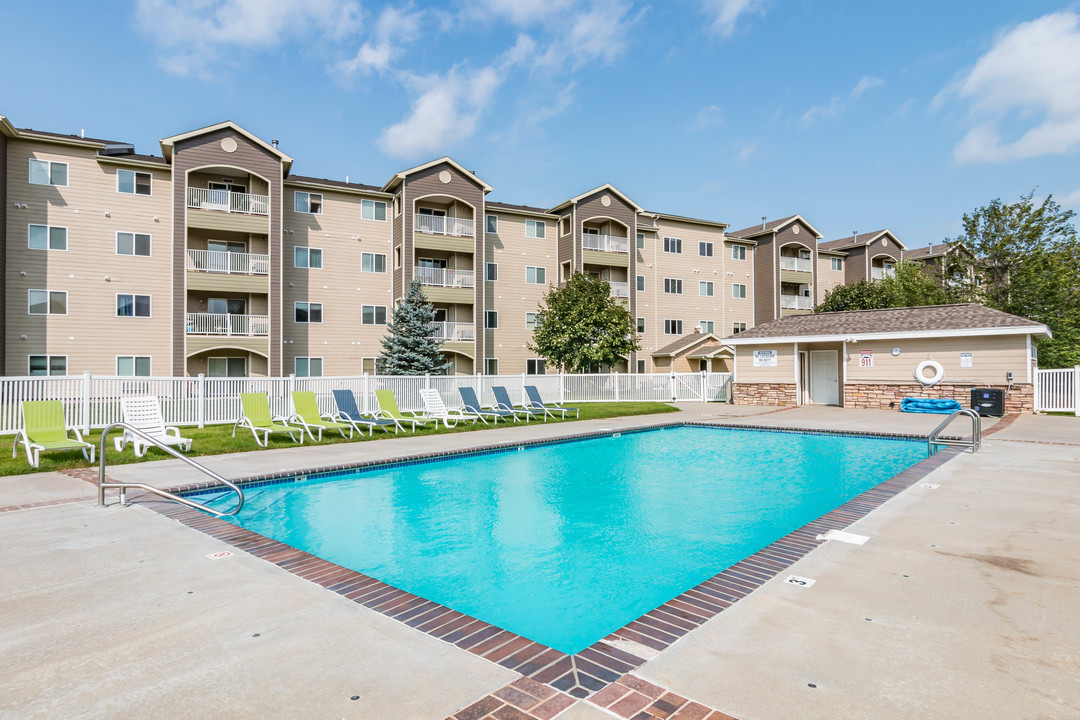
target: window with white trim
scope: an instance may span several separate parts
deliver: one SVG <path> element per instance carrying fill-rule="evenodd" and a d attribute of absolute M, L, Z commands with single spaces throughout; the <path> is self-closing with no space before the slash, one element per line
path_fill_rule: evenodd
<path fill-rule="evenodd" d="M 60 186 L 68 186 L 68 163 L 41 160 L 29 158 L 29 183 L 34 184 Z"/>
<path fill-rule="evenodd" d="M 642 359 L 636 360 L 636 368 L 637 373 L 642 374 L 646 372 L 647 370 L 646 364 L 646 360 Z"/>
<path fill-rule="evenodd" d="M 714 321 L 699 321 L 703 333 L 714 333 Z"/>
<path fill-rule="evenodd" d="M 362 253 L 362 260 L 361 271 L 372 273 L 386 273 L 386 255 L 379 253 Z"/>
<path fill-rule="evenodd" d="M 377 357 L 363 357 L 361 368 L 363 374 L 376 374 L 377 370 Z"/>
<path fill-rule="evenodd" d="M 294 302 L 294 322 L 303 324 L 320 323 L 323 321 L 323 308 L 322 303 L 308 302 Z"/>
<path fill-rule="evenodd" d="M 491 234 L 498 234 L 498 217 L 494 215 L 485 215 L 485 232 Z"/>
<path fill-rule="evenodd" d="M 294 268 L 322 269 L 322 249 L 318 248 L 303 246 L 294 246 Z"/>
<path fill-rule="evenodd" d="M 68 243 L 68 229 L 65 227 L 32 224 L 28 225 L 28 248 L 38 250 L 49 250 L 66 251 Z"/>
<path fill-rule="evenodd" d="M 134 317 L 147 318 L 151 317 L 151 295 L 127 294 L 116 294 L 116 317 Z"/>
<path fill-rule="evenodd" d="M 664 278 L 664 294 L 682 294 L 683 290 L 683 282 L 681 279 L 671 278 Z"/>
<path fill-rule="evenodd" d="M 545 359 L 531 358 L 527 360 L 527 367 L 526 374 L 531 375 L 546 375 L 546 363 Z"/>
<path fill-rule="evenodd" d="M 541 220 L 527 219 L 526 222 L 526 237 L 542 239 L 546 237 L 546 222 Z"/>
<path fill-rule="evenodd" d="M 116 236 L 116 254 L 121 255 L 151 257 L 151 235 L 142 233 L 118 232 Z"/>
<path fill-rule="evenodd" d="M 704 241 L 699 241 L 699 256 L 706 257 L 713 257 L 714 253 L 714 247 L 712 242 Z"/>
<path fill-rule="evenodd" d="M 386 221 L 386 203 L 382 201 L 366 200 L 361 200 L 362 212 L 362 219 L 369 220 L 382 221 Z"/>
<path fill-rule="evenodd" d="M 499 375 L 499 362 L 497 358 L 486 358 L 484 362 L 484 371 L 485 375 Z"/>
<path fill-rule="evenodd" d="M 67 356 L 59 355 L 28 355 L 28 375 L 33 376 L 62 376 L 67 374 Z"/>
<path fill-rule="evenodd" d="M 745 299 L 747 296 L 747 284 L 739 284 L 737 283 L 732 285 L 732 297 L 738 299 Z"/>
<path fill-rule="evenodd" d="M 746 245 L 732 245 L 732 260 L 746 260 Z"/>
<path fill-rule="evenodd" d="M 546 284 L 546 268 L 542 267 L 526 266 L 526 284 Z"/>
<path fill-rule="evenodd" d="M 739 334 L 747 329 L 747 322 L 733 322 L 732 327 L 732 334 Z"/>
<path fill-rule="evenodd" d="M 117 356 L 116 361 L 116 372 L 117 376 L 126 377 L 147 377 L 151 376 L 151 356 Z"/>
<path fill-rule="evenodd" d="M 836 271 L 843 271 L 843 259 L 839 257 L 832 257 L 831 260 L 831 270 Z"/>
<path fill-rule="evenodd" d="M 140 172 L 122 169 L 117 171 L 117 192 L 121 193 L 148 196 L 152 195 L 152 175 L 148 172 Z"/>
<path fill-rule="evenodd" d="M 711 281 L 699 281 L 699 296 L 713 297 L 714 293 L 714 283 Z"/>
<path fill-rule="evenodd" d="M 682 238 L 664 237 L 664 244 L 663 251 L 666 253 L 682 254 Z"/>
<path fill-rule="evenodd" d="M 636 233 L 636 249 L 641 250 L 645 250 L 645 235 L 642 233 Z"/>
<path fill-rule="evenodd" d="M 387 325 L 387 307 L 374 305 L 362 305 L 362 324 L 367 325 Z"/>
<path fill-rule="evenodd" d="M 646 332 L 646 317 L 636 317 L 636 323 L 637 333 L 642 334 Z"/>
<path fill-rule="evenodd" d="M 485 329 L 498 329 L 498 311 L 488 310 L 485 313 Z"/>
<path fill-rule="evenodd" d="M 680 319 L 664 319 L 664 333 L 670 335 L 683 335 L 683 321 Z"/>
<path fill-rule="evenodd" d="M 536 329 L 537 325 L 536 317 L 538 313 L 532 312 L 526 312 L 525 326 L 526 330 L 532 331 Z"/>
<path fill-rule="evenodd" d="M 28 293 L 28 315 L 67 315 L 67 291 L 55 291 L 30 289 Z"/>
<path fill-rule="evenodd" d="M 294 373 L 296 377 L 321 377 L 323 373 L 323 357 L 294 357 Z"/>
<path fill-rule="evenodd" d="M 493 282 L 498 280 L 498 267 L 497 263 L 491 262 L 487 262 L 485 265 L 485 277 L 486 281 Z"/>
<path fill-rule="evenodd" d="M 639 275 L 636 278 L 636 289 L 640 292 L 645 290 L 645 276 Z"/>
<path fill-rule="evenodd" d="M 313 193 L 298 191 L 294 191 L 294 212 L 304 214 L 322 214 L 323 198 L 322 194 L 318 193 Z"/>

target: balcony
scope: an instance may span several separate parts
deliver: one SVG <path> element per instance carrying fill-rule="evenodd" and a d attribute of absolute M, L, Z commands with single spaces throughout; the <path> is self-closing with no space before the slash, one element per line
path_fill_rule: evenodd
<path fill-rule="evenodd" d="M 461 341 L 470 342 L 475 339 L 474 330 L 474 323 L 454 322 L 432 322 L 427 325 L 431 331 L 431 337 L 442 340 L 449 341 Z"/>
<path fill-rule="evenodd" d="M 780 256 L 780 266 L 781 270 L 786 270 L 804 272 L 813 272 L 813 264 L 812 259 L 787 256 Z"/>
<path fill-rule="evenodd" d="M 265 337 L 269 335 L 270 324 L 268 315 L 252 315 L 205 313 L 187 313 L 186 335 L 226 336 L 233 337 Z"/>
<path fill-rule="evenodd" d="M 629 249 L 629 245 L 628 238 L 605 235 L 587 233 L 583 235 L 583 249 L 603 252 L 628 253 Z"/>
<path fill-rule="evenodd" d="M 457 237 L 475 237 L 474 220 L 461 218 L 418 214 L 414 216 L 414 232 L 436 235 L 443 235 Z"/>
<path fill-rule="evenodd" d="M 782 309 L 813 310 L 813 305 L 812 298 L 798 295 L 786 295 L 782 294 L 780 297 L 780 305 Z"/>
<path fill-rule="evenodd" d="M 269 275 L 269 255 L 259 254 L 189 249 L 187 253 L 187 270 L 191 271 L 226 274 Z"/>
<path fill-rule="evenodd" d="M 629 282 L 618 282 L 608 281 L 611 289 L 610 293 L 611 297 L 620 298 L 629 298 Z"/>
<path fill-rule="evenodd" d="M 881 280 L 895 276 L 895 267 L 871 267 L 871 276 L 872 280 Z"/>
<path fill-rule="evenodd" d="M 474 270 L 461 270 L 441 268 L 421 267 L 414 267 L 414 277 L 426 286 L 454 288 L 474 288 Z"/>
<path fill-rule="evenodd" d="M 223 212 L 265 216 L 269 214 L 269 196 L 233 192 L 225 190 L 191 187 L 187 189 L 187 208 Z"/>

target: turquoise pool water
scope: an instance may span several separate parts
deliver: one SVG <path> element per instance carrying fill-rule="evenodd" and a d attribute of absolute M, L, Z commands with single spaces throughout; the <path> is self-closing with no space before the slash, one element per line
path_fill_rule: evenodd
<path fill-rule="evenodd" d="M 246 528 L 557 649 L 573 653 L 925 457 L 925 445 L 915 441 L 695 427 L 678 427 L 337 475 L 251 489 L 239 521 Z"/>

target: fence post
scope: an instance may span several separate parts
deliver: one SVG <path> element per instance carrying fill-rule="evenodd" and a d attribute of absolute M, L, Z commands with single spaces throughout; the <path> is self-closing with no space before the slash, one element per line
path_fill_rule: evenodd
<path fill-rule="evenodd" d="M 614 387 L 614 398 L 615 402 L 620 402 L 619 376 L 618 378 L 619 373 L 616 371 L 612 371 L 612 376 Z"/>
<path fill-rule="evenodd" d="M 669 376 L 669 392 L 672 402 L 677 401 L 676 384 L 676 376 L 674 371 L 672 371 Z"/>
<path fill-rule="evenodd" d="M 565 402 L 565 388 L 564 375 L 561 367 L 558 373 L 559 403 L 562 404 Z"/>
<path fill-rule="evenodd" d="M 87 435 L 90 430 L 91 411 L 90 410 L 91 386 L 91 373 L 87 370 L 83 375 L 82 400 L 81 406 L 82 423 L 82 432 Z"/>
<path fill-rule="evenodd" d="M 1073 383 L 1073 404 L 1074 416 L 1080 417 L 1080 365 L 1074 366 Z"/>
<path fill-rule="evenodd" d="M 197 390 L 197 420 L 199 428 L 205 428 L 206 410 L 206 377 L 204 373 L 199 373 L 197 377 L 197 382 L 196 386 Z"/>
<path fill-rule="evenodd" d="M 527 405 L 526 395 L 525 390 L 526 376 L 526 372 L 521 372 L 520 398 L 519 396 L 520 402 L 523 407 Z"/>
<path fill-rule="evenodd" d="M 701 378 L 701 382 L 699 390 L 699 397 L 700 401 L 707 402 L 711 399 L 708 397 L 707 376 L 707 371 L 700 371 Z"/>
<path fill-rule="evenodd" d="M 370 412 L 369 398 L 371 390 L 370 385 L 370 377 L 368 373 L 364 371 L 363 375 L 362 390 L 362 406 L 361 411 L 365 414 Z"/>
<path fill-rule="evenodd" d="M 296 411 L 292 406 L 291 397 L 292 399 L 292 393 L 295 389 L 295 373 L 290 373 L 285 383 L 285 391 L 283 400 L 285 409 L 285 415 L 291 415 Z"/>

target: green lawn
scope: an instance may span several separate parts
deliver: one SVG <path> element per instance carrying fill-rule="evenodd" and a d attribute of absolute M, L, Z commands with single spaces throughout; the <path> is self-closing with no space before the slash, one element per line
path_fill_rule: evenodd
<path fill-rule="evenodd" d="M 190 457 L 261 450 L 249 430 L 238 429 L 234 439 L 231 425 L 216 425 L 203 428 L 189 427 L 181 428 L 181 435 L 194 441 Z M 0 476 L 50 471 L 90 466 L 78 451 L 41 453 L 40 466 L 37 470 L 30 467 L 20 446 L 18 457 L 13 459 L 6 453 L 0 454 Z M 581 420 L 675 412 L 677 408 L 667 404 L 651 402 L 622 402 L 618 403 L 583 403 L 579 405 Z M 108 460 L 110 465 L 168 459 L 168 454 L 152 447 L 143 458 L 136 458 L 130 445 L 120 454 L 111 445 L 113 437 L 119 437 L 121 433 L 118 429 L 111 434 Z M 367 443 L 396 436 L 377 429 L 373 437 L 364 434 L 351 440 L 336 434 L 324 433 L 322 443 L 313 443 L 306 436 L 304 445 L 362 441 Z M 456 428 L 447 429 L 442 426 L 416 431 L 417 436 L 451 433 L 472 432 L 493 426 L 476 423 L 459 423 Z M 287 436 L 271 436 L 269 448 L 298 447 Z M 85 439 L 98 447 L 100 432 L 93 431 Z M 549 419 L 547 424 L 557 423 L 572 424 L 577 420 L 573 417 L 558 421 Z M 7 442 L 13 442 L 13 436 L 7 436 Z M 403 435 L 413 435 L 406 430 Z"/>

